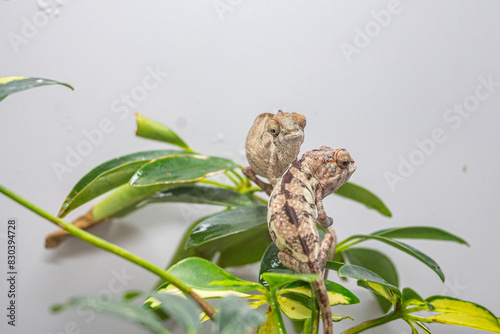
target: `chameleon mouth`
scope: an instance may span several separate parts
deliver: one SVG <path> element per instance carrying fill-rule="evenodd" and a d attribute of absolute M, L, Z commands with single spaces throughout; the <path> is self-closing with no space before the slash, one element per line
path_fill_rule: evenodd
<path fill-rule="evenodd" d="M 300 140 L 304 138 L 304 137 L 303 133 L 290 133 L 285 136 L 286 138 L 286 140 Z"/>

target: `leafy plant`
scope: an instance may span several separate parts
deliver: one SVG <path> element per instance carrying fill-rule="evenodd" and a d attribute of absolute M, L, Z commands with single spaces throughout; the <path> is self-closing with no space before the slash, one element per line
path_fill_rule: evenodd
<path fill-rule="evenodd" d="M 63 202 L 57 218 L 0 185 L 0 191 L 29 209 L 59 226 L 61 230 L 47 237 L 46 247 L 55 247 L 68 236 L 72 235 L 134 263 L 157 275 L 162 280 L 157 289 L 141 299 L 145 305 L 133 303 L 141 293 L 132 292 L 120 300 L 102 300 L 96 297 L 75 297 L 60 305 L 54 306 L 54 312 L 77 306 L 121 317 L 156 333 L 169 333 L 163 319 L 169 317 L 188 333 L 199 333 L 201 329 L 200 321 L 213 321 L 213 333 L 286 333 L 282 314 L 292 320 L 297 332 L 317 333 L 319 326 L 318 306 L 309 284 L 317 275 L 295 274 L 283 266 L 277 257 L 278 249 L 271 241 L 267 229 L 267 201 L 256 194 L 261 190 L 241 174 L 241 166 L 223 157 L 207 156 L 197 152 L 168 127 L 137 114 L 137 136 L 173 144 L 179 148 L 138 152 L 110 160 L 96 167 L 80 179 Z M 412 333 L 418 333 L 417 328 L 429 334 L 426 323 L 440 323 L 500 333 L 499 319 L 486 309 L 474 303 L 444 296 L 432 296 L 424 299 L 411 288 L 400 289 L 396 267 L 387 255 L 375 249 L 358 247 L 359 243 L 369 240 L 377 241 L 393 247 L 417 259 L 444 281 L 445 276 L 438 264 L 430 256 L 399 239 L 422 239 L 453 242 L 468 245 L 463 239 L 438 228 L 421 226 L 380 230 L 369 234 L 354 235 L 338 243 L 334 261 L 327 262 L 327 268 L 337 271 L 339 277 L 357 280 L 357 285 L 374 293 L 385 316 L 364 322 L 345 331 L 346 334 L 361 332 L 400 318 L 409 325 Z M 183 236 L 166 271 L 123 249 L 91 234 L 82 229 L 111 218 L 124 216 L 149 204 L 164 203 L 196 203 L 224 207 L 221 211 L 204 217 L 193 223 Z M 389 218 L 391 213 L 384 203 L 370 191 L 358 185 L 347 182 L 336 194 L 355 201 Z M 15 92 L 42 85 L 62 84 L 53 80 L 18 77 L 0 79 L 0 100 Z M 355 304 L 361 302 L 353 293 L 338 283 L 324 279 L 331 306 Z M 222 268 L 260 262 L 259 282 L 242 280 Z M 88 213 L 69 224 L 60 219 L 71 211 L 97 197 L 112 191 L 109 195 L 97 203 Z M 347 315 L 333 313 L 332 322 L 351 318 Z M 225 175 L 225 182 L 215 181 L 210 177 L 217 174 Z M 207 300 L 220 299 L 217 310 Z M 321 238 L 326 232 L 319 227 Z M 433 313 L 424 317 L 422 311 Z"/>

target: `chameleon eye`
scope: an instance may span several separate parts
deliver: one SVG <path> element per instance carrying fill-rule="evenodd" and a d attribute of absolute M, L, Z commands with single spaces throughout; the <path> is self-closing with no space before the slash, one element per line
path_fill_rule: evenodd
<path fill-rule="evenodd" d="M 278 122 L 276 120 L 272 119 L 273 120 L 270 120 L 267 126 L 267 131 L 274 137 L 278 136 L 280 132 L 280 126 Z"/>
<path fill-rule="evenodd" d="M 337 157 L 337 164 L 341 169 L 345 169 L 346 168 L 350 165 L 351 161 L 351 157 L 350 156 L 346 151 L 343 151 L 339 153 Z"/>

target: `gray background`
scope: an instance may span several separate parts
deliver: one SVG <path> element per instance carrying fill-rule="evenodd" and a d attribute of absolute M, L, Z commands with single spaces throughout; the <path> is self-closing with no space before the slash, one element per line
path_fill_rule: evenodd
<path fill-rule="evenodd" d="M 62 87 L 45 87 L 10 96 L 0 104 L 0 182 L 54 214 L 71 188 L 89 169 L 111 158 L 136 151 L 161 148 L 165 145 L 134 137 L 134 111 L 169 125 L 199 152 L 227 157 L 244 164 L 243 143 L 249 128 L 258 113 L 282 110 L 306 114 L 308 123 L 302 152 L 324 145 L 348 148 L 359 167 L 351 180 L 377 193 L 393 211 L 393 218 L 386 218 L 353 202 L 334 196 L 325 199 L 326 210 L 334 217 L 339 238 L 395 226 L 425 225 L 440 227 L 466 239 L 471 247 L 445 242 L 409 241 L 439 262 L 448 280 L 443 284 L 429 268 L 405 254 L 372 242 L 365 244 L 387 252 L 398 266 L 402 286 L 411 286 L 423 296 L 443 294 L 479 303 L 500 316 L 498 244 L 498 163 L 500 87 L 481 88 L 481 78 L 500 82 L 499 6 L 497 1 L 403 1 L 392 5 L 390 1 L 164 1 L 0 1 L 0 76 L 20 75 L 55 79 L 73 84 L 75 92 Z M 157 279 L 151 273 L 74 239 L 54 251 L 43 248 L 45 235 L 55 230 L 54 226 L 0 195 L 1 278 L 5 272 L 7 218 L 18 218 L 18 254 L 19 268 L 18 327 L 7 327 L 2 310 L 0 326 L 1 333 L 138 333 L 142 330 L 103 316 L 94 317 L 72 311 L 52 316 L 48 307 L 76 295 L 105 293 L 111 289 L 115 297 L 130 289 L 148 290 Z M 95 228 L 95 233 L 161 266 L 167 263 L 188 224 L 214 208 L 168 204 L 151 206 L 122 219 Z M 53 169 L 54 162 L 64 163 L 69 149 L 75 149 L 86 140 L 84 132 L 98 128 L 102 119 L 110 119 L 113 128 L 70 171 L 58 177 Z M 380 315 L 373 297 L 350 282 L 349 286 L 362 300 L 362 304 L 334 309 L 355 319 L 335 325 L 337 331 Z M 125 113 L 115 113 L 123 94 L 139 92 L 150 67 L 170 74 Z M 419 164 L 392 187 L 386 179 L 387 173 L 398 173 L 402 159 L 413 159 Z M 420 152 L 416 141 L 428 140 L 440 128 L 446 137 L 427 156 Z M 407 325 L 400 321 L 369 331 L 371 333 L 409 333 Z M 465 103 L 473 110 L 467 118 L 451 114 L 446 110 Z M 430 327 L 440 333 L 471 333 L 476 331 L 439 325 Z M 396 8 L 382 26 L 375 21 L 374 13 Z M 242 277 L 256 279 L 256 266 L 235 270 Z M 6 281 L 0 280 L 0 309 L 4 310 Z M 359 30 L 371 29 L 369 40 L 356 39 Z M 124 272 L 131 277 L 116 285 L 115 274 Z M 68 216 L 70 221 L 90 208 L 88 204 Z M 342 50 L 348 44 L 359 49 L 348 57 Z M 476 89 L 482 94 L 482 100 L 475 99 Z"/>

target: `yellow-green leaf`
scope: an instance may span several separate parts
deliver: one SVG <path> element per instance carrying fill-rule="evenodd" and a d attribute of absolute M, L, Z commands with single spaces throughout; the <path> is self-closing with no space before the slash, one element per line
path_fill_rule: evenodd
<path fill-rule="evenodd" d="M 311 318 L 311 310 L 306 306 L 300 302 L 296 300 L 289 298 L 285 297 L 281 295 L 276 297 L 280 307 L 287 317 L 293 320 L 305 320 Z M 332 313 L 332 320 L 336 322 L 345 319 L 352 319 L 350 317 L 338 314 Z"/>
<path fill-rule="evenodd" d="M 434 307 L 433 313 L 434 312 L 438 313 L 429 317 L 423 317 L 411 315 L 414 320 L 419 320 L 423 322 L 431 322 L 472 328 L 487 331 L 494 333 L 500 333 L 500 324 L 497 318 L 487 309 L 477 304 L 471 302 L 465 301 L 450 297 L 440 296 L 433 296 L 426 299 L 426 301 Z"/>
<path fill-rule="evenodd" d="M 244 298 L 251 296 L 251 295 L 245 293 L 229 290 L 211 290 L 197 289 L 193 289 L 194 292 L 204 299 L 210 299 L 221 298 L 225 297 L 229 295 L 233 295 Z M 158 293 L 162 293 L 170 295 L 175 295 L 184 296 L 182 292 L 172 284 L 167 285 L 161 288 L 156 291 Z M 157 299 L 153 297 L 149 297 L 145 302 L 146 305 L 153 309 L 155 309 L 159 307 L 161 303 Z"/>
<path fill-rule="evenodd" d="M 275 316 L 273 315 L 273 311 L 270 306 L 265 314 L 266 319 L 265 322 L 260 325 L 258 329 L 257 334 L 278 334 L 283 333 L 280 331 L 280 327 Z"/>
<path fill-rule="evenodd" d="M 325 285 L 327 292 L 329 300 L 331 306 L 340 305 L 338 304 L 347 305 L 352 304 L 359 303 L 359 299 L 350 291 L 341 285 L 337 283 L 328 280 L 324 280 Z M 312 292 L 310 284 L 300 281 L 295 282 L 291 283 L 286 286 L 277 293 L 280 295 L 291 293 L 298 294 L 306 297 L 311 298 Z"/>
<path fill-rule="evenodd" d="M 303 320 L 307 319 L 311 317 L 311 310 L 300 302 L 285 297 L 281 296 L 276 296 L 281 309 L 285 314 L 289 318 L 293 320 Z"/>

